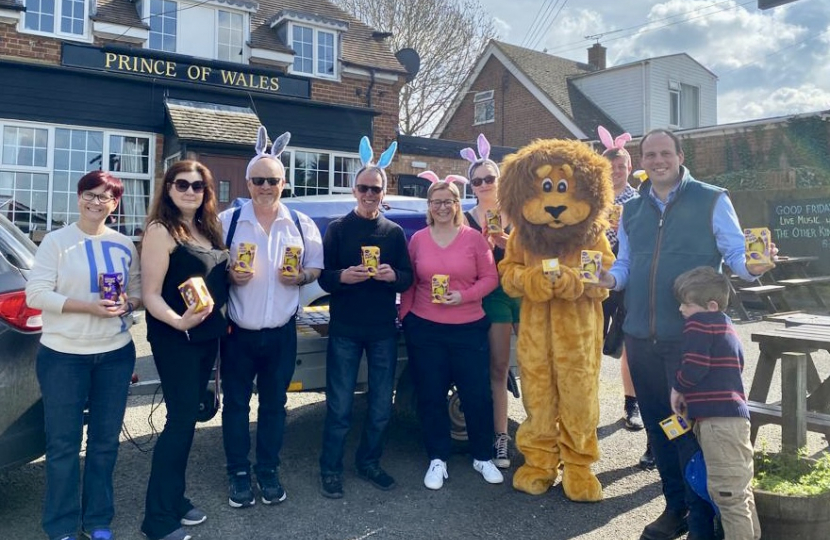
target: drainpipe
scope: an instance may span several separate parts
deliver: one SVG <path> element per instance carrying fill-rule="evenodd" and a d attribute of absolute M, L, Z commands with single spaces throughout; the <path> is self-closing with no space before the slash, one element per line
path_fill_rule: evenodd
<path fill-rule="evenodd" d="M 372 109 L 372 92 L 375 85 L 376 68 L 370 68 L 370 82 L 367 89 L 366 104 L 368 108 Z M 374 143 L 374 119 L 373 117 L 370 123 L 370 131 L 369 138 L 373 145 Z"/>

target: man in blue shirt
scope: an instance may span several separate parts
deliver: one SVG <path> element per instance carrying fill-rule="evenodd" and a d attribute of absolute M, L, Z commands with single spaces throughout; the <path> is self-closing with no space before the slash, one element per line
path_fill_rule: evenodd
<path fill-rule="evenodd" d="M 642 540 L 672 540 L 689 531 L 688 540 L 711 540 L 715 538 L 714 513 L 709 503 L 699 498 L 685 483 L 683 473 L 686 462 L 699 448 L 693 436 L 687 434 L 669 442 L 659 426 L 660 421 L 671 415 L 670 390 L 680 364 L 683 321 L 673 290 L 674 281 L 682 273 L 698 266 L 710 266 L 720 271 L 723 262 L 744 280 L 753 281 L 773 265 L 747 266 L 744 237 L 733 206 L 725 190 L 695 180 L 683 165 L 684 157 L 680 141 L 673 133 L 659 128 L 644 135 L 640 142 L 641 164 L 649 178 L 640 188 L 641 197 L 626 202 L 618 232 L 619 251 L 617 260 L 611 269 L 600 277 L 600 286 L 625 291 L 626 319 L 623 327 L 631 374 L 644 422 L 660 474 L 666 507 L 663 513 L 643 530 Z"/>

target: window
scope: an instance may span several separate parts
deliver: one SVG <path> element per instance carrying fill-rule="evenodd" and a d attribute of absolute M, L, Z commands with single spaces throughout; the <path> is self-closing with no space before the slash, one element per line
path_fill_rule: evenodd
<path fill-rule="evenodd" d="M 494 122 L 495 110 L 494 90 L 488 90 L 490 91 L 477 92 L 474 97 L 474 125 L 477 125 Z"/>
<path fill-rule="evenodd" d="M 2 143 L 0 147 L 0 201 L 4 214 L 17 224 L 24 232 L 53 230 L 78 219 L 77 180 L 91 170 L 101 169 L 113 172 L 124 184 L 124 192 L 119 207 L 113 214 L 109 225 L 130 236 L 137 236 L 143 228 L 151 191 L 152 166 L 150 137 L 71 127 L 54 127 L 29 124 L 0 124 Z"/>
<path fill-rule="evenodd" d="M 218 183 L 218 198 L 220 203 L 225 203 L 230 202 L 230 184 L 231 184 L 229 180 L 220 180 Z"/>
<path fill-rule="evenodd" d="M 27 0 L 23 28 L 28 31 L 69 36 L 82 37 L 86 35 L 87 29 L 88 9 L 86 0 Z"/>
<path fill-rule="evenodd" d="M 292 149 L 281 153 L 281 159 L 286 171 L 287 182 L 283 197 L 336 193 L 351 193 L 351 188 L 354 175 L 361 167 L 360 159 L 352 155 L 334 154 L 318 151 Z"/>
<path fill-rule="evenodd" d="M 321 77 L 332 78 L 336 77 L 335 65 L 336 53 L 336 33 L 294 24 L 291 31 L 292 47 L 295 53 L 292 72 Z"/>
<path fill-rule="evenodd" d="M 170 52 L 176 52 L 177 30 L 177 19 L 178 7 L 176 2 L 168 0 L 150 0 L 150 18 L 149 22 L 150 26 L 148 49 Z"/>
<path fill-rule="evenodd" d="M 221 10 L 217 11 L 218 18 L 217 25 L 218 29 L 217 46 L 217 59 L 232 62 L 243 62 L 243 44 L 244 40 L 243 17 L 242 13 L 234 13 Z"/>
<path fill-rule="evenodd" d="M 692 128 L 699 127 L 699 88 L 695 86 L 680 83 L 673 81 L 669 81 L 669 124 L 674 127 L 685 128 Z"/>
<path fill-rule="evenodd" d="M 345 188 L 351 190 L 353 180 L 355 175 L 362 165 L 360 159 L 350 157 L 334 156 L 334 168 L 333 187 L 338 188 Z"/>

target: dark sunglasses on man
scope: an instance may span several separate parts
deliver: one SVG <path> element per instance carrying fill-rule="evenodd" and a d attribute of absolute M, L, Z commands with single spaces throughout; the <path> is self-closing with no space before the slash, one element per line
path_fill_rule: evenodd
<path fill-rule="evenodd" d="M 361 193 L 366 193 L 369 191 L 376 195 L 380 194 L 383 190 L 383 188 L 379 186 L 370 186 L 362 184 L 358 184 L 354 187 L 356 187 L 357 191 Z"/>
<path fill-rule="evenodd" d="M 206 186 L 206 182 L 199 180 L 201 181 L 190 182 L 186 180 L 182 179 L 176 179 L 170 183 L 172 183 L 177 191 L 183 193 L 187 192 L 187 190 L 191 187 L 194 193 L 202 193 Z"/>
<path fill-rule="evenodd" d="M 492 175 L 490 175 L 480 178 L 472 178 L 470 182 L 474 187 L 480 187 L 484 183 L 491 185 L 496 181 L 496 176 Z"/>
<path fill-rule="evenodd" d="M 266 181 L 270 187 L 276 186 L 283 179 L 275 177 L 253 177 L 250 179 L 254 186 L 262 186 Z"/>

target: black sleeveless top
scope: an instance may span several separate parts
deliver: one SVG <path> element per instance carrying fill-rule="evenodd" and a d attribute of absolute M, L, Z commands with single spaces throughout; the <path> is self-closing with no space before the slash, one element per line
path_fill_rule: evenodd
<path fill-rule="evenodd" d="M 482 228 L 476 221 L 473 216 L 471 212 L 465 210 L 464 214 L 468 222 L 468 225 L 479 232 L 482 232 Z M 494 245 L 493 250 L 493 254 L 496 265 L 503 259 L 505 255 L 505 250 L 502 248 Z M 511 227 L 509 226 L 504 229 L 506 234 L 509 234 L 511 231 Z"/>
<path fill-rule="evenodd" d="M 168 270 L 163 281 L 161 296 L 170 307 L 178 314 L 183 314 L 187 308 L 177 286 L 192 277 L 203 277 L 214 303 L 212 314 L 200 324 L 188 331 L 190 342 L 197 342 L 220 338 L 227 333 L 227 305 L 229 293 L 229 286 L 227 274 L 229 259 L 228 250 L 209 249 L 190 243 L 179 243 L 170 254 Z M 155 318 L 148 312 L 146 312 L 148 340 L 187 339 L 186 334 Z"/>

